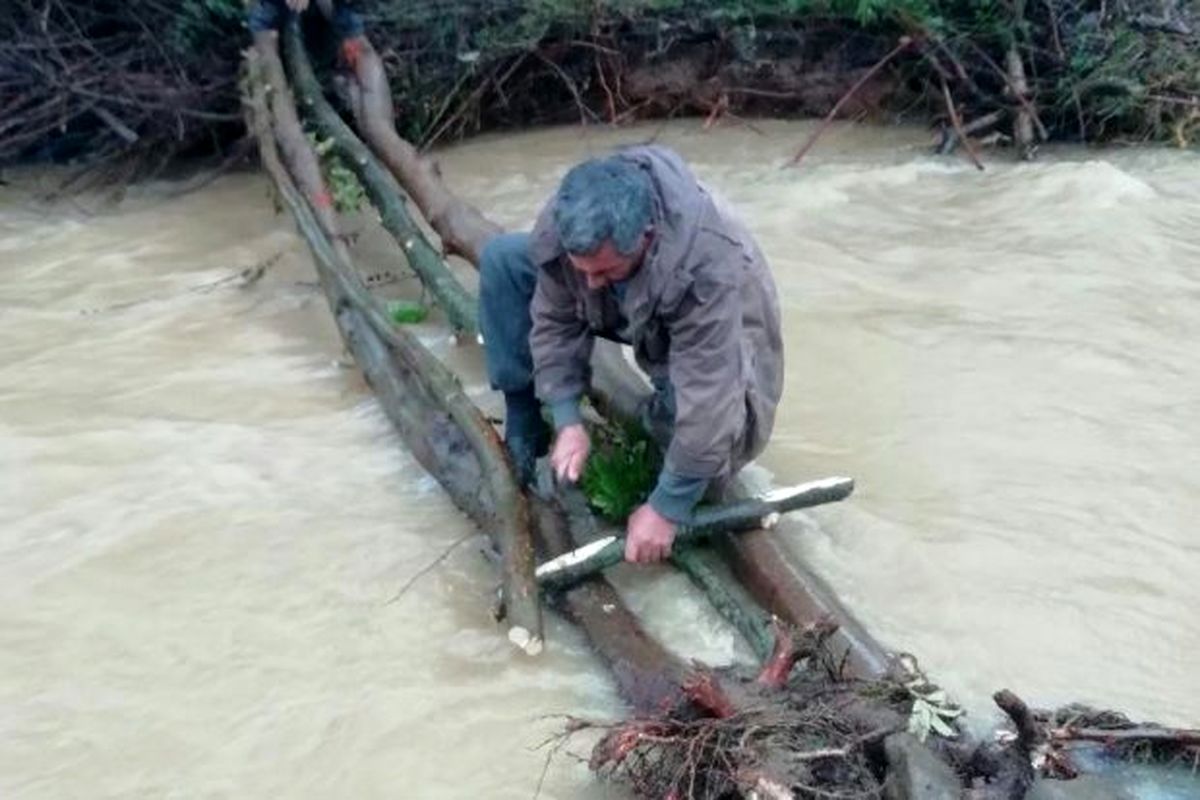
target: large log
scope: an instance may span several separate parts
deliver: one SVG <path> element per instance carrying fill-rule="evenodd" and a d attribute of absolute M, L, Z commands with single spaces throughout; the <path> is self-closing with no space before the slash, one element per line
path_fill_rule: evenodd
<path fill-rule="evenodd" d="M 396 327 L 359 277 L 340 237 L 316 156 L 304 136 L 278 53 L 276 37 L 264 34 L 257 36 L 250 65 L 252 92 L 249 106 L 251 128 L 258 138 L 262 160 L 312 251 L 320 279 L 342 335 L 381 400 L 383 408 L 420 461 L 447 490 L 453 500 L 484 529 L 494 533 L 504 557 L 504 589 L 510 640 L 532 656 L 542 649 L 541 604 L 533 579 L 533 556 L 529 512 L 494 428 L 464 393 L 456 377 L 411 334 Z M 277 139 L 285 157 L 281 161 L 275 146 Z"/>
<path fill-rule="evenodd" d="M 687 547 L 673 552 L 671 562 L 679 569 L 706 595 L 714 608 L 746 641 L 757 658 L 762 661 L 769 657 L 772 646 L 772 638 L 769 616 L 759 604 L 750 596 L 742 585 L 728 576 L 728 569 L 718 555 L 708 547 Z"/>

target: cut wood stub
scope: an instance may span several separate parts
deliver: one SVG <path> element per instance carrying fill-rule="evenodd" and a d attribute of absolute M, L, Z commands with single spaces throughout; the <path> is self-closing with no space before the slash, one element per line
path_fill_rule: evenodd
<path fill-rule="evenodd" d="M 541 637 L 535 636 L 526 628 L 519 626 L 513 626 L 509 628 L 508 636 L 508 640 L 527 655 L 534 656 L 540 654 L 543 649 L 543 641 Z"/>

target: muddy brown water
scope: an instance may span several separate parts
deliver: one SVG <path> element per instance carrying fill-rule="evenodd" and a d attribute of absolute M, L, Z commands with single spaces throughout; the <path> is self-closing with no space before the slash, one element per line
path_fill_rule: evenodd
<path fill-rule="evenodd" d="M 342 351 L 305 251 L 286 218 L 274 215 L 263 178 L 233 174 L 187 196 L 168 198 L 164 184 L 137 187 L 115 206 L 93 197 L 47 206 L 32 198 L 38 175 L 19 174 L 0 202 L 0 797 L 533 797 L 561 714 L 609 718 L 621 710 L 608 679 L 571 628 L 551 619 L 549 652 L 535 662 L 516 657 L 486 614 L 496 572 L 480 555 L 481 538 L 402 448 Z M 1052 150 L 1031 166 L 995 159 L 986 172 L 925 154 L 921 131 L 836 128 L 796 171 L 777 168 L 812 126 L 770 122 L 705 131 L 688 122 L 616 131 L 561 129 L 479 139 L 442 155 L 449 183 L 507 225 L 526 225 L 563 170 L 578 157 L 655 135 L 678 148 L 747 218 L 771 260 L 785 304 L 788 382 L 778 429 L 756 475 L 783 484 L 842 472 L 860 485 L 850 502 L 798 516 L 787 536 L 886 645 L 912 652 L 986 724 L 990 692 L 1008 686 L 1040 705 L 1081 699 L 1176 725 L 1200 723 L 1200 542 L 1194 530 L 1200 504 L 1200 159 L 1180 152 Z M 619 568 L 618 585 L 671 646 L 718 664 L 746 658 L 748 653 L 673 574 Z M 542 798 L 622 797 L 595 783 L 571 753 L 586 752 L 583 739 L 550 761 Z M 475 396 L 487 400 L 473 347 L 453 348 L 435 323 L 421 336 L 462 370 Z M 378 235 L 360 221 L 359 258 L 370 270 L 399 272 Z M 242 287 L 238 272 L 266 263 L 263 279 Z"/>

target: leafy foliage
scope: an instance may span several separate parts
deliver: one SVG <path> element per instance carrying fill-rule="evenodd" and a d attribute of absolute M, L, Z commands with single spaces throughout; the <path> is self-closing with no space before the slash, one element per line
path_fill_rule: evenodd
<path fill-rule="evenodd" d="M 965 713 L 962 709 L 951 705 L 944 690 L 937 689 L 924 694 L 920 693 L 920 687 L 910 686 L 913 696 L 913 701 L 908 723 L 908 732 L 912 733 L 921 741 L 925 741 L 931 733 L 947 738 L 957 738 L 957 732 L 949 723 Z"/>
<path fill-rule="evenodd" d="M 396 324 L 416 324 L 422 322 L 427 318 L 429 311 L 428 307 L 421 303 L 410 301 L 393 301 L 388 304 L 387 308 L 389 316 Z"/>
<path fill-rule="evenodd" d="M 952 701 L 944 690 L 930 682 L 913 657 L 908 654 L 901 654 L 897 662 L 905 676 L 902 682 L 892 686 L 911 701 L 907 730 L 923 742 L 932 734 L 947 738 L 956 738 L 959 734 L 952 721 L 964 715 L 965 711 Z"/>
<path fill-rule="evenodd" d="M 636 507 L 646 500 L 654 486 L 662 461 L 658 448 L 644 433 L 637 429 L 603 426 L 592 431 L 593 449 L 581 479 L 581 487 L 591 504 L 602 517 L 614 523 L 623 523 Z"/>
<path fill-rule="evenodd" d="M 367 203 L 365 191 L 354 172 L 345 165 L 334 149 L 335 143 L 332 138 L 321 138 L 311 133 L 309 137 L 320 160 L 334 207 L 340 213 L 347 213 L 359 210 Z"/>

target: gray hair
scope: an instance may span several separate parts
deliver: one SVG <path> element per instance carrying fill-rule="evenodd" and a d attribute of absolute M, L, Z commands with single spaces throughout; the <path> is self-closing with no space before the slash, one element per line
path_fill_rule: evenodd
<path fill-rule="evenodd" d="M 582 255 L 592 254 L 610 239 L 620 254 L 630 255 L 636 250 L 642 235 L 651 222 L 652 210 L 652 189 L 649 178 L 638 166 L 618 156 L 589 160 L 575 166 L 564 177 L 557 194 L 554 211 L 554 221 L 560 241 L 568 253 Z"/>

